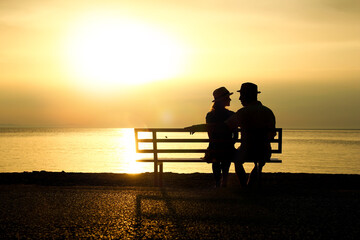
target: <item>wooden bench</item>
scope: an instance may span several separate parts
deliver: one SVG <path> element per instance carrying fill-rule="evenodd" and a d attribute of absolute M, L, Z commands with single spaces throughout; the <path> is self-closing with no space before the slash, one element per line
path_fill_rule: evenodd
<path fill-rule="evenodd" d="M 152 154 L 151 158 L 142 158 L 135 161 L 140 162 L 150 162 L 154 164 L 154 186 L 162 186 L 163 163 L 198 162 L 202 162 L 207 163 L 199 157 L 184 157 L 184 154 L 205 153 L 207 150 L 209 140 L 205 130 L 195 132 L 200 132 L 204 136 L 201 138 L 196 138 L 199 134 L 190 135 L 188 130 L 181 128 L 134 128 L 135 135 L 136 153 Z M 272 153 L 279 154 L 282 152 L 282 128 L 276 128 L 277 136 L 271 141 L 272 147 Z M 281 163 L 282 161 L 277 158 L 272 158 L 267 162 L 274 163 Z M 171 156 L 179 154 L 183 156 L 177 157 L 170 157 L 161 156 L 161 155 L 171 154 Z M 241 143 L 241 139 L 237 139 L 237 143 Z M 200 144 L 200 147 L 195 147 Z"/>

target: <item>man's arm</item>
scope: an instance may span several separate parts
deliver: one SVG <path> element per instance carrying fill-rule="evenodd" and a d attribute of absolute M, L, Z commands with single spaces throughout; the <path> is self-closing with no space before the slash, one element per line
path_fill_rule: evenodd
<path fill-rule="evenodd" d="M 270 128 L 269 136 L 270 140 L 274 139 L 277 134 L 276 129 L 275 131 L 276 120 L 275 116 L 271 110 L 270 111 L 271 114 L 269 115 L 271 116 L 270 119 L 271 119 L 270 124 L 271 125 Z"/>

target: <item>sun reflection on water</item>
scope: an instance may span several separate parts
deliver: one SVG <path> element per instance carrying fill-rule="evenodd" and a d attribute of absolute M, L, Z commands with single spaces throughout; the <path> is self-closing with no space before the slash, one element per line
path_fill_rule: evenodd
<path fill-rule="evenodd" d="M 141 158 L 140 154 L 136 153 L 134 135 L 134 130 L 132 129 L 120 129 L 122 137 L 120 138 L 120 142 L 121 150 L 120 148 L 121 153 L 119 153 L 122 157 L 122 163 L 127 173 L 139 173 L 144 172 L 147 170 L 143 167 L 145 166 L 140 163 L 136 162 L 136 160 Z"/>

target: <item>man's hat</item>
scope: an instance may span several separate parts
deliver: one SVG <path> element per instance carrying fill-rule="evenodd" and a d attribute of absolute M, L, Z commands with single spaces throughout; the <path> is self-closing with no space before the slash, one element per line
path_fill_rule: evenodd
<path fill-rule="evenodd" d="M 225 87 L 221 87 L 213 91 L 214 100 L 211 102 L 215 102 L 221 100 L 225 97 L 232 95 L 234 93 L 230 93 Z"/>
<path fill-rule="evenodd" d="M 241 85 L 241 89 L 236 92 L 240 92 L 242 94 L 256 94 L 261 93 L 258 89 L 257 85 L 253 83 L 247 82 L 248 83 L 244 83 Z"/>

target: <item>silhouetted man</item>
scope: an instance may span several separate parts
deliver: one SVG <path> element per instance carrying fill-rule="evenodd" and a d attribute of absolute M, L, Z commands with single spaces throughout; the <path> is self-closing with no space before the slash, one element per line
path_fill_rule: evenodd
<path fill-rule="evenodd" d="M 270 140 L 275 137 L 275 117 L 272 111 L 268 107 L 263 106 L 261 102 L 257 100 L 257 95 L 260 93 L 256 84 L 250 83 L 244 83 L 239 91 L 240 93 L 240 100 L 243 106 L 244 107 L 240 109 L 225 122 L 225 123 L 231 130 L 239 128 L 241 129 L 241 144 L 238 150 L 238 154 L 235 160 L 235 169 L 241 184 L 243 187 L 247 185 L 251 186 L 258 180 L 260 180 L 262 169 L 266 161 L 270 159 L 271 155 L 271 151 Z M 250 161 L 255 163 L 255 165 L 248 180 L 246 180 L 246 173 L 243 167 L 244 161 Z"/>

